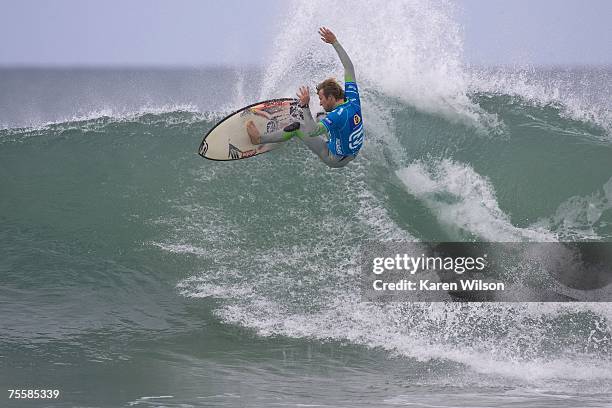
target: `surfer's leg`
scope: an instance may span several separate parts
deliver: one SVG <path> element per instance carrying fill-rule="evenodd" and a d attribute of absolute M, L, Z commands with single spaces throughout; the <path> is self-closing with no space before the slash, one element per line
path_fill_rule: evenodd
<path fill-rule="evenodd" d="M 336 168 L 343 167 L 351 161 L 353 160 L 354 156 L 338 156 L 330 152 L 327 143 L 327 139 L 324 135 L 314 136 L 308 136 L 309 131 L 308 129 L 309 125 L 305 125 L 305 132 L 300 132 L 299 137 L 310 150 L 314 153 L 327 165 L 332 168 Z"/>
<path fill-rule="evenodd" d="M 297 134 L 307 147 L 314 153 L 328 166 L 332 168 L 336 168 L 343 167 L 355 158 L 352 156 L 338 156 L 329 151 L 328 144 L 326 127 L 320 122 L 315 122 L 308 106 L 302 107 L 304 115 L 304 121 L 302 129 L 296 131 Z"/>
<path fill-rule="evenodd" d="M 330 152 L 327 145 L 327 140 L 324 135 L 316 135 L 317 124 L 313 121 L 309 111 L 305 108 L 306 119 L 302 129 L 290 130 L 280 130 L 264 134 L 260 134 L 252 121 L 247 122 L 247 131 L 253 144 L 257 145 L 267 143 L 277 143 L 286 141 L 297 135 L 310 150 L 316 154 L 325 164 L 332 168 L 338 168 L 343 167 L 353 160 L 354 156 L 338 156 Z"/>
<path fill-rule="evenodd" d="M 294 135 L 291 133 L 280 130 L 274 132 L 263 134 L 260 137 L 261 144 L 266 143 L 274 143 L 283 142 L 289 140 Z"/>
<path fill-rule="evenodd" d="M 343 167 L 353 160 L 354 156 L 338 156 L 330 152 L 327 145 L 327 140 L 322 136 L 310 137 L 306 136 L 299 137 L 309 149 L 313 152 L 328 166 L 332 168 L 338 168 Z"/>
<path fill-rule="evenodd" d="M 264 134 L 261 134 L 252 121 L 248 121 L 246 125 L 247 131 L 252 143 L 256 145 L 268 143 L 274 143 L 283 142 L 288 140 L 295 135 L 293 132 L 287 132 L 283 130 L 276 131 Z"/>

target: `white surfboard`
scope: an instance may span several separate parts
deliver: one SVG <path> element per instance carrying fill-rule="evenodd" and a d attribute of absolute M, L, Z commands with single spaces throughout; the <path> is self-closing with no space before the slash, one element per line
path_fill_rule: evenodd
<path fill-rule="evenodd" d="M 243 159 L 273 150 L 279 147 L 284 143 L 273 143 L 258 145 L 252 144 L 246 130 L 246 124 L 247 120 L 253 120 L 259 131 L 263 134 L 279 130 L 296 121 L 303 122 L 303 112 L 298 106 L 296 99 L 282 98 L 255 103 L 239 110 L 226 117 L 218 123 L 205 135 L 198 151 L 202 157 L 212 160 L 226 161 Z"/>

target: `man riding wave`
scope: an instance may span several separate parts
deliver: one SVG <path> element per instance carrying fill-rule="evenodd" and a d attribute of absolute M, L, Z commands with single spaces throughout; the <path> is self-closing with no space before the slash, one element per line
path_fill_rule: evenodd
<path fill-rule="evenodd" d="M 247 132 L 253 144 L 274 143 L 286 141 L 297 135 L 324 163 L 333 168 L 343 167 L 354 159 L 362 146 L 364 138 L 363 123 L 359 95 L 352 62 L 332 31 L 324 27 L 318 29 L 322 40 L 335 48 L 344 68 L 345 85 L 344 90 L 333 78 L 327 79 L 316 87 L 320 104 L 327 113 L 326 117 L 315 123 L 309 108 L 310 96 L 308 87 L 302 85 L 298 91 L 299 105 L 304 114 L 304 124 L 295 123 L 282 130 L 264 134 L 260 134 L 252 120 L 247 122 Z"/>

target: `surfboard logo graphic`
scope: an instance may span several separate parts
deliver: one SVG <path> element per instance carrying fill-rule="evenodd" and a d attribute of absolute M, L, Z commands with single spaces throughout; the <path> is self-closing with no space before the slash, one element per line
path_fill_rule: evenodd
<path fill-rule="evenodd" d="M 242 153 L 240 149 L 230 143 L 229 146 L 229 152 L 228 157 L 231 159 L 239 159 L 242 157 Z"/>
<path fill-rule="evenodd" d="M 200 147 L 200 149 L 199 154 L 203 156 L 205 155 L 208 149 L 208 143 L 205 141 L 203 141 Z"/>
<path fill-rule="evenodd" d="M 251 157 L 257 154 L 258 150 L 256 149 L 250 149 L 250 150 L 243 152 L 241 152 L 241 158 L 246 158 Z"/>
<path fill-rule="evenodd" d="M 291 104 L 289 110 L 291 118 L 292 117 L 299 120 L 303 121 L 304 119 L 304 114 L 302 110 L 303 109 L 298 108 L 297 103 L 297 102 Z"/>
<path fill-rule="evenodd" d="M 256 149 L 252 149 L 245 151 L 243 151 L 238 148 L 230 143 L 229 146 L 229 151 L 228 158 L 236 160 L 237 159 L 241 159 L 251 157 L 261 152 L 268 151 L 262 147 L 264 146 L 261 146 Z"/>
<path fill-rule="evenodd" d="M 278 122 L 276 118 L 274 118 L 268 122 L 266 126 L 266 133 L 270 133 L 276 131 L 278 128 Z"/>

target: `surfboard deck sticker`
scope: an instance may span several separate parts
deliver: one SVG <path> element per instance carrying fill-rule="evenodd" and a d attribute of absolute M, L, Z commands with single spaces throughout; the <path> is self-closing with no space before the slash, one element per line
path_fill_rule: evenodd
<path fill-rule="evenodd" d="M 296 121 L 303 122 L 303 112 L 298 106 L 296 99 L 282 98 L 259 102 L 248 106 L 237 111 L 224 118 L 211 129 L 204 137 L 198 151 L 199 155 L 207 159 L 222 161 L 238 160 L 255 156 L 281 147 L 283 143 L 273 143 L 258 145 L 252 144 L 246 130 L 246 124 L 247 120 L 253 120 L 259 131 L 263 134 L 279 130 Z"/>

